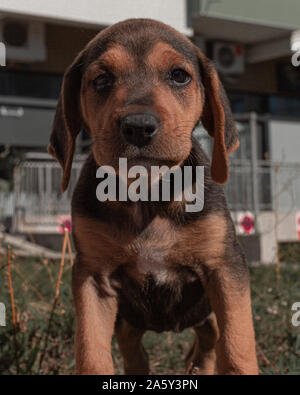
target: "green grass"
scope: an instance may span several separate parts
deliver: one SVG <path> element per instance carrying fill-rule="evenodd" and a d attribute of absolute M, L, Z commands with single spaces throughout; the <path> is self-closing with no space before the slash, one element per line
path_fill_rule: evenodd
<path fill-rule="evenodd" d="M 44 356 L 42 367 L 39 371 L 39 360 L 44 348 L 44 343 L 54 296 L 59 264 L 50 261 L 34 259 L 16 259 L 12 267 L 12 275 L 17 311 L 18 326 L 16 335 L 18 348 L 19 373 L 28 374 L 55 374 L 72 373 L 74 369 L 73 338 L 75 325 L 71 299 L 70 282 L 71 272 L 69 262 L 66 263 L 62 280 L 60 297 L 50 330 L 48 346 Z M 251 267 L 253 312 L 256 332 L 258 356 L 261 374 L 300 374 L 300 327 L 296 328 L 291 325 L 291 307 L 294 302 L 300 301 L 299 273 L 300 266 L 294 265 L 282 265 L 280 273 L 280 290 L 277 289 L 275 266 Z M 179 334 L 168 333 L 158 334 L 149 331 L 144 337 L 144 344 L 149 354 L 151 366 L 151 373 L 156 374 L 166 373 L 171 374 L 180 374 L 184 373 L 183 359 L 192 341 L 193 335 L 191 330 L 186 330 Z M 7 307 L 7 327 L 0 327 L 0 374 L 17 374 L 13 329 L 11 323 L 10 302 L 4 256 L 0 260 L 0 302 L 4 302 Z M 123 373 L 122 361 L 116 344 L 113 340 L 113 356 L 117 373 Z"/>

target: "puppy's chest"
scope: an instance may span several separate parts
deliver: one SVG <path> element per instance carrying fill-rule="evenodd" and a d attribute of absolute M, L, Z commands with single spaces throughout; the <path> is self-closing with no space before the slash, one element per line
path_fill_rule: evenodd
<path fill-rule="evenodd" d="M 192 326 L 204 319 L 209 313 L 209 306 L 204 295 L 204 290 L 198 269 L 195 268 L 179 232 L 166 221 L 160 219 L 154 221 L 150 226 L 130 243 L 127 248 L 128 254 L 123 262 L 115 273 L 119 304 L 119 314 L 123 317 L 133 326 L 137 328 L 153 330 L 159 332 L 169 330 L 179 331 L 187 327 Z"/>
<path fill-rule="evenodd" d="M 172 276 L 174 277 L 172 268 L 168 259 L 169 251 L 169 247 L 164 245 L 160 245 L 160 243 L 154 243 L 141 241 L 137 241 L 129 247 L 131 256 L 133 257 L 132 261 L 125 265 L 126 270 L 129 275 L 140 281 L 145 277 L 152 276 L 155 282 L 162 283 L 170 281 Z"/>
<path fill-rule="evenodd" d="M 124 268 L 130 277 L 132 277 L 138 281 L 142 281 L 150 276 L 156 283 L 160 284 L 173 283 L 178 281 L 182 281 L 181 270 L 184 263 L 174 257 L 174 252 L 178 243 L 178 235 L 175 229 L 171 226 L 167 220 L 159 219 L 155 219 L 151 225 L 134 240 L 128 245 L 129 255 L 131 258 Z"/>
<path fill-rule="evenodd" d="M 155 330 L 159 332 L 166 330 L 181 330 L 201 321 L 209 312 L 209 307 L 204 297 L 204 291 L 201 280 L 191 264 L 188 256 L 184 259 L 178 252 L 180 246 L 178 233 L 165 223 L 160 223 L 161 226 L 156 229 L 155 226 L 148 229 L 149 231 L 134 240 L 129 246 L 131 259 L 120 267 L 117 276 L 119 283 L 119 314 L 136 328 Z"/>

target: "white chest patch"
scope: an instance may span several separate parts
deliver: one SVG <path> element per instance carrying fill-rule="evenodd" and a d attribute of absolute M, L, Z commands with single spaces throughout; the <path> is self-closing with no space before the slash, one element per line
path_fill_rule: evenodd
<path fill-rule="evenodd" d="M 151 275 L 157 283 L 164 284 L 174 280 L 177 276 L 171 268 L 168 256 L 173 248 L 176 236 L 168 221 L 160 218 L 154 219 L 154 220 L 145 231 L 130 246 L 131 251 L 135 258 L 134 261 L 134 270 L 140 277 Z"/>

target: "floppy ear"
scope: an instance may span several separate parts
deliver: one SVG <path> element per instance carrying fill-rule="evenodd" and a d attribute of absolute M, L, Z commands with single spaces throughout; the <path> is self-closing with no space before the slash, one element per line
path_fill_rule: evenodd
<path fill-rule="evenodd" d="M 214 139 L 212 159 L 211 170 L 212 179 L 217 183 L 222 184 L 228 180 L 229 174 L 229 170 L 228 157 L 231 152 L 238 148 L 239 144 L 237 129 L 235 125 L 227 96 L 212 62 L 205 57 L 197 47 L 197 52 L 199 60 L 199 65 L 201 74 L 202 82 L 204 86 L 205 96 L 204 106 L 201 118 L 203 126 Z"/>
<path fill-rule="evenodd" d="M 81 73 L 82 51 L 76 58 L 72 64 L 66 71 L 63 78 L 61 91 L 57 106 L 56 112 L 50 139 L 50 143 L 48 147 L 48 152 L 58 160 L 63 169 L 62 190 L 64 192 L 68 185 L 72 166 L 72 162 L 75 149 L 75 140 L 81 129 L 82 123 L 80 112 L 79 100 L 81 83 Z"/>

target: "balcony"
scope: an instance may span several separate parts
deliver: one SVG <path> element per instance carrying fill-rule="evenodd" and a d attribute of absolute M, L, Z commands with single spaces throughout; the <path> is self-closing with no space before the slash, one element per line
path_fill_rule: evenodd
<path fill-rule="evenodd" d="M 205 40 L 218 41 L 226 41 L 244 44 L 247 48 L 247 63 L 255 63 L 291 55 L 291 50 L 290 42 L 292 31 L 300 29 L 300 2 L 296 0 L 290 0 L 283 2 L 279 0 L 250 1 L 244 0 L 228 0 L 224 1 L 218 0 L 199 0 L 193 2 L 191 23 L 195 36 L 203 37 Z"/>

